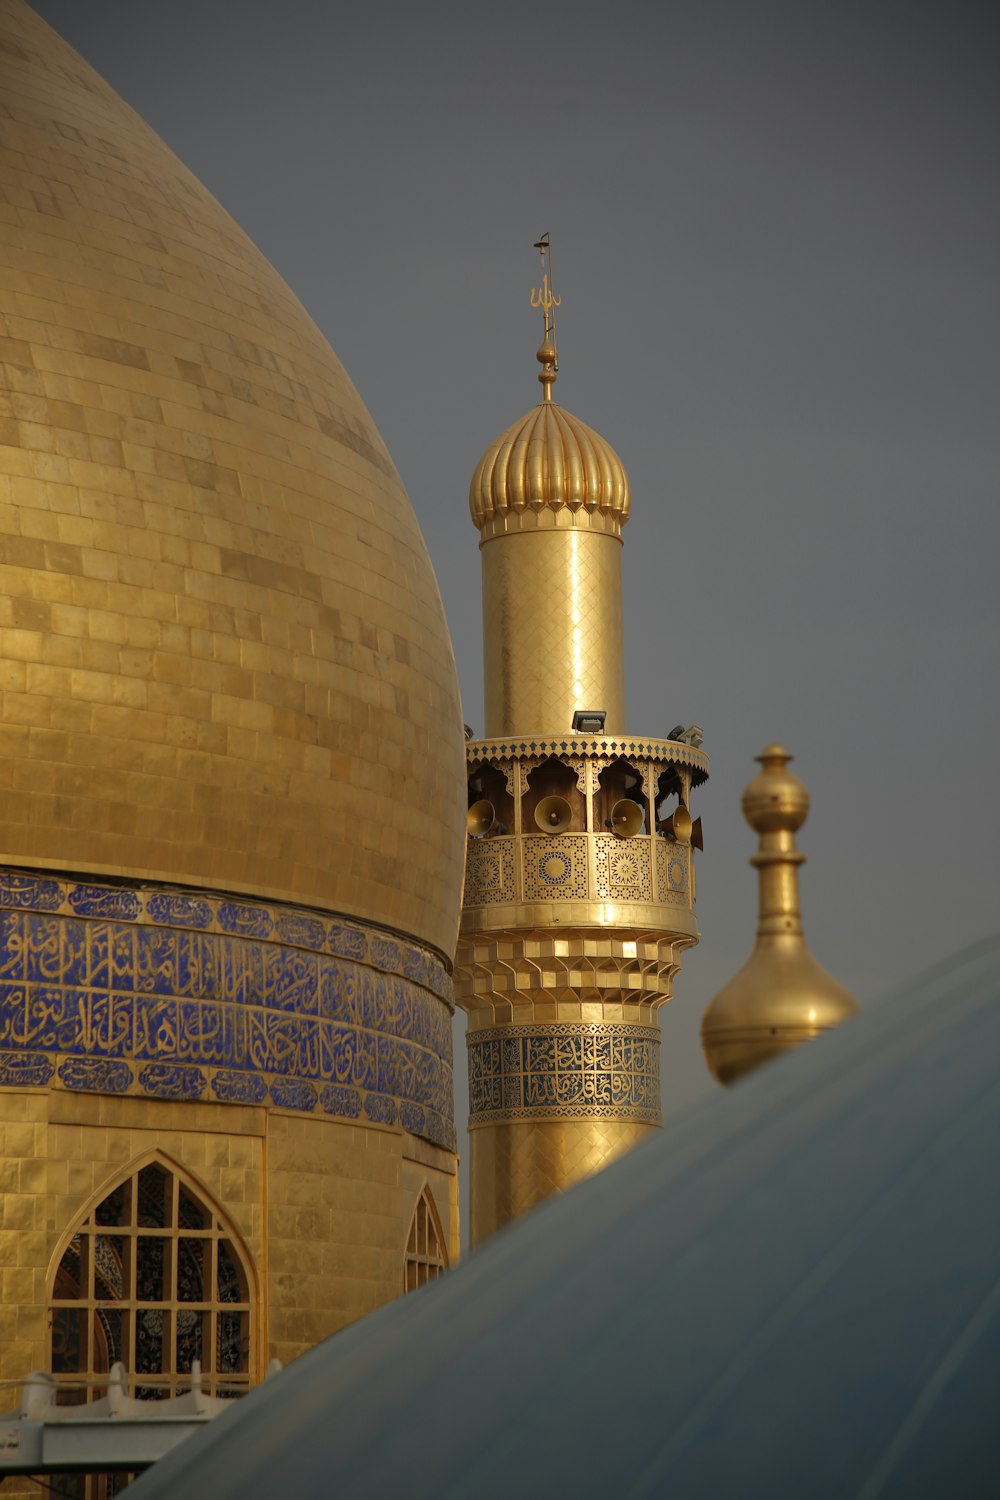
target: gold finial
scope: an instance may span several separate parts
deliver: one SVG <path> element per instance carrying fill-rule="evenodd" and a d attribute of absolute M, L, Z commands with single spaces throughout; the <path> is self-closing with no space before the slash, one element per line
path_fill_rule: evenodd
<path fill-rule="evenodd" d="M 743 814 L 750 827 L 760 835 L 783 832 L 792 834 L 802 827 L 808 813 L 810 804 L 808 792 L 801 781 L 785 768 L 794 757 L 779 744 L 770 744 L 755 759 L 763 768 L 745 788 L 741 803 Z"/>
<path fill-rule="evenodd" d="M 749 861 L 759 874 L 759 907 L 756 940 L 750 959 L 709 1005 L 703 1020 L 702 1037 L 708 1067 L 726 1085 L 771 1057 L 795 1047 L 840 1024 L 858 1008 L 856 1000 L 819 965 L 805 944 L 799 898 L 798 869 L 806 860 L 796 846 L 795 835 L 808 816 L 810 801 L 805 785 L 786 768 L 793 756 L 779 744 L 768 745 L 756 758 L 762 768 L 746 787 L 740 804 L 747 823 L 759 836 L 759 848 Z"/>
<path fill-rule="evenodd" d="M 533 247 L 539 250 L 542 269 L 542 287 L 532 289 L 530 299 L 532 308 L 541 308 L 543 312 L 544 336 L 536 355 L 537 360 L 543 367 L 538 379 L 543 386 L 543 399 L 550 402 L 552 398 L 551 390 L 558 374 L 558 361 L 554 310 L 561 305 L 561 299 L 555 295 L 553 288 L 550 234 L 546 231 Z"/>
<path fill-rule="evenodd" d="M 750 862 L 758 870 L 760 879 L 758 937 L 771 933 L 802 933 L 797 869 L 806 859 L 796 848 L 794 835 L 802 826 L 809 812 L 810 800 L 805 785 L 786 767 L 793 756 L 779 744 L 770 744 L 755 759 L 763 768 L 744 789 L 741 806 L 745 820 L 760 837 L 759 849 Z"/>

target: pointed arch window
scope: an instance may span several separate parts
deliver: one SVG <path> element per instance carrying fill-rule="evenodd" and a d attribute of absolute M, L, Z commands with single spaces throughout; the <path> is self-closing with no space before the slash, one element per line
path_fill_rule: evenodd
<path fill-rule="evenodd" d="M 410 1292 L 438 1277 L 449 1266 L 441 1224 L 428 1187 L 425 1185 L 418 1199 L 408 1232 L 404 1271 L 404 1292 Z"/>
<path fill-rule="evenodd" d="M 251 1346 L 254 1306 L 252 1274 L 234 1234 L 195 1183 L 166 1160 L 157 1158 L 136 1167 L 88 1210 L 68 1240 L 55 1273 L 50 1306 L 51 1370 L 79 1389 L 64 1392 L 68 1402 L 93 1400 L 104 1394 L 100 1378 L 120 1359 L 132 1378 L 132 1395 L 149 1398 L 164 1398 L 187 1390 L 193 1360 L 201 1361 L 205 1392 L 237 1395 L 249 1387 L 254 1352 Z"/>

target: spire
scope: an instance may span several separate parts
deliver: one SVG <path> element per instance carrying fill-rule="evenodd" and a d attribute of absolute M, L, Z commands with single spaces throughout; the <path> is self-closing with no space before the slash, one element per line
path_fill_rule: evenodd
<path fill-rule="evenodd" d="M 805 943 L 800 907 L 798 870 L 806 858 L 797 848 L 795 836 L 806 820 L 811 802 L 804 784 L 787 768 L 792 755 L 779 744 L 768 745 L 756 759 L 762 768 L 745 789 L 741 803 L 744 818 L 759 837 L 758 849 L 749 862 L 758 871 L 759 903 L 756 942 L 748 962 L 711 1002 L 702 1021 L 702 1039 L 707 1065 L 719 1081 L 727 1085 L 770 1058 L 810 1040 L 847 1019 L 857 1008 L 857 1001 L 818 964 Z"/>
<path fill-rule="evenodd" d="M 558 375 L 558 359 L 556 338 L 555 311 L 561 304 L 561 299 L 554 294 L 552 275 L 552 252 L 549 232 L 545 232 L 534 246 L 539 251 L 542 270 L 542 287 L 532 289 L 530 299 L 532 308 L 541 308 L 543 312 L 543 340 L 535 356 L 543 368 L 538 378 L 543 387 L 543 401 L 552 401 L 552 387 Z"/>
<path fill-rule="evenodd" d="M 759 849 L 749 862 L 759 871 L 759 910 L 757 936 L 759 940 L 777 934 L 803 936 L 799 899 L 798 867 L 805 862 L 805 856 L 796 849 L 795 835 L 806 820 L 810 805 L 808 793 L 802 782 L 786 769 L 793 756 L 780 745 L 771 743 L 755 759 L 764 768 L 745 789 L 741 804 L 745 820 L 760 837 Z"/>

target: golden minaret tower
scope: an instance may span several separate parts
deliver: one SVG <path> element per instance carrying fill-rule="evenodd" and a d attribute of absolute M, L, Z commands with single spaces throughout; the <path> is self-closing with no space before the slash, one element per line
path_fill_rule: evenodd
<path fill-rule="evenodd" d="M 759 871 L 759 915 L 755 946 L 746 964 L 710 1003 L 703 1018 L 702 1039 L 708 1067 L 721 1084 L 729 1084 L 767 1060 L 811 1040 L 847 1020 L 858 1008 L 856 999 L 819 965 L 805 943 L 799 900 L 798 869 L 806 857 L 796 849 L 795 835 L 809 814 L 809 796 L 803 783 L 786 768 L 793 757 L 779 744 L 768 745 L 756 759 L 763 767 L 744 790 L 741 805 L 745 820 L 759 836 L 759 849 L 749 862 Z"/>
<path fill-rule="evenodd" d="M 692 844 L 701 848 L 700 820 L 692 824 L 689 795 L 708 775 L 697 726 L 660 740 L 631 738 L 625 727 L 620 534 L 629 514 L 629 484 L 622 462 L 604 440 L 553 401 L 557 362 L 550 250 L 547 236 L 538 244 L 543 260 L 542 284 L 531 300 L 544 314 L 544 338 L 537 355 L 544 399 L 491 445 L 475 471 L 470 490 L 471 515 L 481 534 L 484 621 L 485 723 L 483 738 L 468 742 L 469 836 L 463 914 L 455 972 L 457 1001 L 468 1013 L 471 1157 L 471 1243 L 475 1244 L 546 1197 L 602 1167 L 660 1124 L 658 1009 L 668 1000 L 683 950 L 697 942 Z"/>

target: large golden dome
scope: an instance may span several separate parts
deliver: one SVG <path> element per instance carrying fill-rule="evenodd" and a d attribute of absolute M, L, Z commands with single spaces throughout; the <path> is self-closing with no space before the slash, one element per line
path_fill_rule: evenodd
<path fill-rule="evenodd" d="M 376 429 L 335 355 L 286 285 L 214 199 L 124 102 L 20 0 L 0 0 L 5 46 L 0 56 L 0 147 L 5 201 L 0 219 L 0 534 L 2 721 L 0 732 L 0 862 L 167 881 L 297 901 L 364 917 L 452 951 L 462 879 L 464 792 L 461 722 L 453 657 L 435 579 L 414 514 Z"/>

